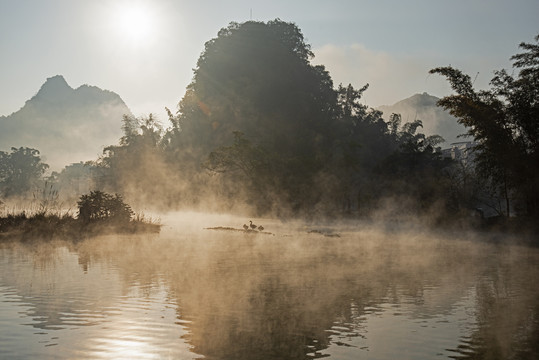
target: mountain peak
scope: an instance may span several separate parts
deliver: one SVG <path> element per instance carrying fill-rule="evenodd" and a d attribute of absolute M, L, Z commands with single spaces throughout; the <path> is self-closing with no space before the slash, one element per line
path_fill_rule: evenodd
<path fill-rule="evenodd" d="M 422 93 L 417 93 L 403 100 L 399 101 L 392 105 L 388 105 L 377 107 L 383 112 L 385 120 L 389 120 L 389 115 L 394 113 L 402 115 L 402 123 L 411 122 L 418 119 L 422 121 L 423 125 L 422 132 L 427 135 L 441 135 L 446 141 L 446 146 L 453 142 L 458 141 L 458 136 L 466 132 L 465 127 L 457 122 L 457 120 L 448 112 L 437 105 L 439 98 L 424 92 Z"/>
<path fill-rule="evenodd" d="M 66 81 L 63 75 L 57 75 L 47 78 L 45 84 L 49 83 L 52 84 L 56 83 L 58 84 L 62 84 L 66 86 L 69 86 Z"/>
<path fill-rule="evenodd" d="M 124 114 L 132 115 L 130 111 L 118 94 L 89 85 L 84 85 L 75 90 L 67 83 L 63 76 L 57 75 L 47 79 L 36 94 L 18 111 L 6 117 L 0 117 L 0 150 L 23 146 L 31 147 L 39 150 L 53 170 L 58 170 L 67 164 L 84 160 L 91 159 L 105 146 L 116 143 L 122 134 L 121 127 L 121 121 Z"/>
<path fill-rule="evenodd" d="M 61 98 L 72 92 L 74 90 L 68 84 L 62 75 L 57 75 L 47 79 L 38 92 L 32 99 L 49 100 Z"/>
<path fill-rule="evenodd" d="M 407 104 L 421 107 L 422 106 L 436 106 L 436 104 L 439 99 L 438 97 L 434 96 L 431 95 L 425 92 L 421 94 L 418 93 L 406 99 L 400 101 L 393 105 L 391 106 L 396 106 L 402 103 L 403 104 Z"/>

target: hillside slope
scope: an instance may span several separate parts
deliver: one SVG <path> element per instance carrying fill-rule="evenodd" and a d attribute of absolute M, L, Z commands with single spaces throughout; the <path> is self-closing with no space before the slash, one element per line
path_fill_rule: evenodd
<path fill-rule="evenodd" d="M 392 113 L 397 113 L 402 115 L 402 123 L 411 122 L 417 119 L 421 120 L 423 124 L 422 132 L 428 135 L 440 135 L 446 140 L 442 147 L 448 147 L 449 144 L 455 142 L 462 141 L 466 138 L 456 138 L 467 131 L 464 126 L 457 123 L 456 118 L 451 115 L 446 111 L 435 104 L 440 99 L 423 92 L 423 94 L 416 94 L 406 99 L 400 101 L 392 105 L 379 106 L 377 109 L 383 111 L 383 117 L 387 121 Z"/>
<path fill-rule="evenodd" d="M 8 116 L 0 116 L 0 150 L 9 151 L 11 147 L 29 147 L 37 149 L 41 152 L 42 160 L 50 165 L 52 170 L 58 170 L 71 163 L 95 159 L 100 155 L 104 146 L 117 143 L 122 134 L 121 123 L 124 114 L 132 114 L 118 94 L 93 86 L 83 85 L 76 89 L 71 88 L 61 74 L 47 79 L 35 96 L 28 100 L 20 110 Z"/>

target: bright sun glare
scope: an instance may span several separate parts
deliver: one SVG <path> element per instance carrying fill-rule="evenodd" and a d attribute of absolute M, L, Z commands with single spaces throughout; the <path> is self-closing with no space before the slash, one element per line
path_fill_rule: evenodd
<path fill-rule="evenodd" d="M 124 3 L 123 5 L 118 7 L 114 13 L 114 21 L 117 32 L 120 37 L 127 42 L 133 45 L 145 45 L 152 41 L 155 27 L 155 20 L 150 8 L 142 3 Z"/>

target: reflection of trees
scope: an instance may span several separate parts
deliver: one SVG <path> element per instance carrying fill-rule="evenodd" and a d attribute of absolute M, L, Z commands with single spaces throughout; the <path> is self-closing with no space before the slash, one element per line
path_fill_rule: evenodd
<path fill-rule="evenodd" d="M 15 257 L 16 261 L 0 268 L 1 283 L 16 289 L 16 294 L 24 304 L 29 305 L 29 310 L 26 314 L 31 320 L 32 327 L 48 330 L 63 329 L 73 327 L 96 325 L 106 320 L 107 316 L 119 312 L 118 300 L 128 295 L 133 284 L 137 284 L 142 296 L 149 297 L 154 287 L 148 285 L 159 284 L 158 271 L 158 263 L 151 261 L 141 261 L 151 250 L 152 234 L 140 237 L 118 236 L 104 236 L 80 242 L 56 241 L 37 243 L 23 243 L 4 244 L 0 250 L 0 259 L 4 256 L 8 259 Z M 121 269 L 118 275 L 122 277 L 119 285 L 114 269 L 117 262 Z"/>
<path fill-rule="evenodd" d="M 536 359 L 539 352 L 539 292 L 535 286 L 539 267 L 537 255 L 533 253 L 524 256 L 510 253 L 507 248 L 503 252 L 489 261 L 489 265 L 484 275 L 478 279 L 476 286 L 476 294 L 477 298 L 476 313 L 477 329 L 469 336 L 461 340 L 462 344 L 454 351 L 458 353 L 454 358 L 459 359 Z"/>
<path fill-rule="evenodd" d="M 216 238 L 212 245 L 203 247 L 204 253 L 184 254 L 169 268 L 173 290 L 180 302 L 180 318 L 192 321 L 188 326 L 190 332 L 186 338 L 193 346 L 196 352 L 212 358 L 304 358 L 308 355 L 317 357 L 315 350 L 324 350 L 331 342 L 329 330 L 338 321 L 360 325 L 367 308 L 389 299 L 397 304 L 403 297 L 427 304 L 421 308 L 428 313 L 449 313 L 454 302 L 460 300 L 464 289 L 471 285 L 473 274 L 482 268 L 472 261 L 474 255 L 466 249 L 450 244 L 441 250 L 439 240 L 425 239 L 418 242 L 399 239 L 384 239 L 382 235 L 364 240 L 345 238 L 320 241 L 316 238 L 272 239 L 261 246 L 250 239 L 240 239 L 224 235 Z M 422 291 L 426 284 L 443 287 L 442 296 L 425 300 Z"/>
<path fill-rule="evenodd" d="M 36 328 L 48 330 L 64 329 L 70 326 L 81 326 L 94 325 L 100 322 L 104 317 L 99 306 L 111 305 L 112 282 L 104 280 L 99 272 L 97 276 L 82 278 L 77 254 L 73 250 L 73 244 L 62 242 L 46 242 L 39 244 L 15 244 L 9 247 L 4 247 L 1 254 L 9 258 L 13 256 L 17 259 L 14 263 L 2 267 L 2 283 L 14 288 L 17 296 L 21 302 L 29 306 L 27 316 L 32 319 L 31 325 Z M 92 303 L 93 307 L 89 308 L 87 303 Z"/>
<path fill-rule="evenodd" d="M 60 313 L 74 313 L 82 309 L 79 302 L 68 303 L 62 295 L 82 291 L 77 296 L 93 303 L 94 315 L 105 314 L 105 307 L 118 306 L 114 299 L 126 294 L 135 283 L 149 299 L 155 284 L 164 284 L 168 292 L 166 302 L 178 303 L 178 323 L 188 331 L 184 338 L 192 347 L 192 351 L 211 359 L 300 359 L 322 357 L 321 351 L 344 339 L 327 330 L 340 327 L 345 336 L 368 336 L 364 329 L 365 315 L 382 304 L 415 304 L 415 313 L 408 314 L 411 318 L 449 316 L 471 287 L 477 289 L 477 329 L 455 350 L 456 358 L 532 358 L 539 350 L 533 340 L 537 339 L 539 291 L 530 288 L 539 273 L 537 256 L 522 257 L 520 250 L 503 249 L 498 253 L 492 245 L 439 239 L 426 235 L 386 234 L 365 231 L 361 233 L 342 234 L 341 238 L 327 238 L 314 234 L 291 237 L 257 237 L 224 232 L 175 234 L 171 236 L 101 237 L 58 248 L 51 244 L 39 251 L 19 249 L 15 251 L 30 257 L 41 270 L 52 267 L 68 276 L 78 267 L 78 277 L 99 267 L 115 269 L 114 296 L 100 277 L 83 285 L 70 283 L 58 276 L 49 282 L 35 278 L 32 290 L 28 286 L 28 277 L 11 274 L 20 293 L 26 297 L 34 296 L 35 315 L 48 319 L 46 329 L 53 325 L 64 326 L 69 322 Z M 36 300 L 50 282 L 58 286 L 50 295 L 51 305 Z M 62 263 L 75 255 L 67 269 Z"/>
<path fill-rule="evenodd" d="M 188 326 L 190 331 L 187 339 L 194 347 L 194 351 L 210 358 L 261 359 L 281 358 L 300 359 L 305 357 L 306 347 L 314 338 L 327 339 L 323 331 L 332 319 L 332 314 L 330 310 L 331 294 L 319 294 L 320 289 L 313 286 L 306 286 L 306 277 L 313 276 L 316 280 L 316 274 L 310 273 L 302 275 L 296 271 L 301 264 L 290 265 L 290 259 L 279 257 L 284 254 L 279 250 L 279 244 L 284 245 L 283 252 L 287 246 L 279 240 L 273 244 L 266 244 L 260 249 L 249 239 L 234 239 L 225 237 L 221 239 L 237 243 L 220 243 L 205 249 L 204 253 L 191 252 L 191 257 L 181 259 L 176 267 L 171 269 L 173 290 L 180 300 L 180 317 L 194 321 Z M 328 311 L 322 318 L 319 313 L 319 302 L 327 302 Z M 193 275 L 186 278 L 185 273 Z"/>

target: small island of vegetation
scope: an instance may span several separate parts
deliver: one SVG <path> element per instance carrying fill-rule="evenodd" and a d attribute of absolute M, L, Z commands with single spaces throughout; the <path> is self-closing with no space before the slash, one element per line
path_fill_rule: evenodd
<path fill-rule="evenodd" d="M 113 195 L 102 191 L 92 191 L 88 194 L 82 195 L 77 203 L 79 213 L 75 216 L 69 212 L 51 211 L 44 207 L 32 214 L 23 211 L 18 213 L 10 213 L 0 217 L 0 239 L 17 238 L 24 240 L 61 238 L 74 240 L 88 236 L 115 233 L 122 233 L 159 232 L 161 225 L 157 222 L 134 213 L 130 206 L 124 202 L 122 196 L 118 194 Z"/>

